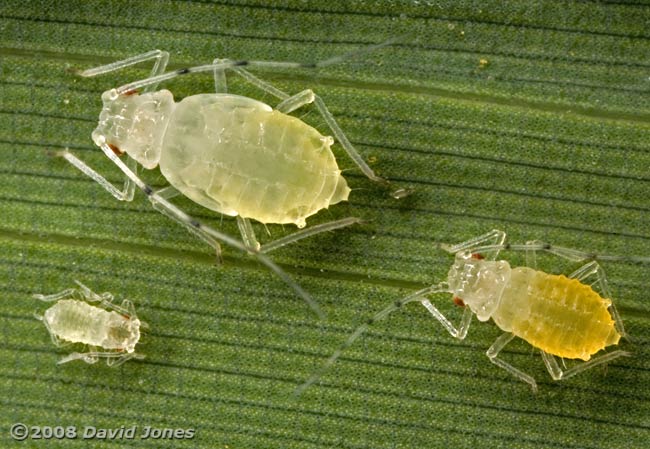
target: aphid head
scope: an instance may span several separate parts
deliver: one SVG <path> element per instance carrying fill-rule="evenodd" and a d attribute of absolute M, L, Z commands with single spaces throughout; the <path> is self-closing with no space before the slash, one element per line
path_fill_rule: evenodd
<path fill-rule="evenodd" d="M 114 88 L 102 94 L 103 107 L 99 117 L 99 124 L 92 134 L 93 141 L 99 146 L 105 141 L 114 151 L 125 152 L 147 169 L 155 168 L 160 160 L 161 146 L 166 127 L 175 104 L 171 92 L 164 90 L 142 94 L 132 93 L 118 94 Z"/>
<path fill-rule="evenodd" d="M 113 341 L 120 342 L 119 347 L 124 349 L 126 352 L 130 353 L 134 352 L 137 343 L 140 337 L 140 329 L 141 323 L 139 319 L 135 318 L 126 318 L 122 320 L 110 327 L 109 336 Z"/>
<path fill-rule="evenodd" d="M 469 252 L 460 252 L 456 254 L 455 261 L 448 274 L 448 283 L 454 296 L 459 298 L 476 314 L 478 319 L 482 321 L 488 320 L 497 308 L 504 288 L 510 277 L 511 268 L 506 260 L 490 261 L 479 258 Z"/>

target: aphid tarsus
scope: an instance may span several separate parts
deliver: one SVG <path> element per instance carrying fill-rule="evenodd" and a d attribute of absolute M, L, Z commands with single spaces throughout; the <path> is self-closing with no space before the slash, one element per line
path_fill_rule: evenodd
<path fill-rule="evenodd" d="M 76 343 L 85 344 L 91 348 L 90 352 L 82 353 L 74 352 L 59 360 L 58 365 L 79 359 L 89 363 L 95 363 L 100 358 L 106 358 L 108 366 L 117 366 L 133 358 L 143 358 L 144 356 L 135 352 L 135 347 L 140 338 L 140 330 L 147 326 L 137 318 L 133 304 L 125 299 L 120 307 L 112 303 L 113 296 L 109 293 L 96 294 L 80 282 L 75 281 L 79 287 L 65 290 L 51 295 L 35 294 L 34 298 L 47 302 L 57 302 L 41 316 L 37 316 L 45 325 L 55 345 L 60 346 Z M 101 306 L 92 305 L 88 302 L 97 303 Z"/>

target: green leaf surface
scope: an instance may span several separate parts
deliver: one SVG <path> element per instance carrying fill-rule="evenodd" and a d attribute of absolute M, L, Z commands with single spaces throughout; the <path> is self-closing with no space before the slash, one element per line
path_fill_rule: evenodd
<path fill-rule="evenodd" d="M 298 399 L 292 394 L 357 327 L 394 300 L 444 279 L 453 258 L 438 248 L 440 242 L 457 243 L 496 228 L 506 231 L 511 242 L 539 240 L 601 254 L 650 255 L 650 6 L 643 1 L 323 2 L 289 1 L 33 2 L 6 0 L 0 6 L 0 282 L 2 291 L 0 365 L 0 447 L 277 448 L 642 448 L 650 442 L 650 308 L 648 301 L 648 263 L 603 262 L 615 301 L 631 337 L 619 346 L 633 355 L 558 383 L 549 378 L 538 352 L 520 341 L 506 347 L 503 358 L 537 378 L 539 394 L 489 362 L 484 353 L 501 332 L 493 323 L 474 322 L 465 341 L 454 340 L 423 308 L 413 303 L 376 324 Z M 146 64 L 95 78 L 79 78 L 78 71 L 158 48 L 171 52 L 170 69 L 210 63 L 215 58 L 312 62 L 346 54 L 397 37 L 396 44 L 319 69 L 263 70 L 254 73 L 291 94 L 310 88 L 320 94 L 354 145 L 377 172 L 416 193 L 398 202 L 361 175 L 337 144 L 333 149 L 353 190 L 348 203 L 335 205 L 307 221 L 311 225 L 351 216 L 363 217 L 365 224 L 310 238 L 270 254 L 320 303 L 328 318 L 321 321 L 284 283 L 244 253 L 225 247 L 225 265 L 217 267 L 210 248 L 154 209 L 140 191 L 132 203 L 121 203 L 62 159 L 47 155 L 68 148 L 119 186 L 121 174 L 92 143 L 103 91 L 148 75 Z M 58 358 L 81 347 L 56 348 L 34 315 L 48 307 L 30 296 L 72 288 L 75 278 L 97 291 L 131 299 L 150 328 L 137 347 L 147 358 L 114 368 L 77 362 L 56 366 Z M 12 441 L 8 429 L 17 421 L 30 426 L 76 426 L 77 439 Z M 215 89 L 210 73 L 181 77 L 164 84 L 178 99 Z M 184 199 L 173 200 L 189 214 L 228 234 L 238 236 L 236 223 Z M 111 428 L 138 426 L 136 439 L 82 439 L 84 426 Z M 196 430 L 194 439 L 141 439 L 144 427 Z M 232 74 L 228 90 L 276 105 L 275 100 Z M 255 224 L 257 234 L 266 242 L 296 230 L 293 226 Z M 540 270 L 569 273 L 580 265 L 540 256 Z M 325 122 L 311 107 L 295 114 L 327 135 Z M 435 302 L 456 323 L 461 314 L 443 294 Z M 161 188 L 166 182 L 158 169 L 141 174 L 150 185 Z M 501 253 L 514 265 L 525 264 L 521 253 Z"/>

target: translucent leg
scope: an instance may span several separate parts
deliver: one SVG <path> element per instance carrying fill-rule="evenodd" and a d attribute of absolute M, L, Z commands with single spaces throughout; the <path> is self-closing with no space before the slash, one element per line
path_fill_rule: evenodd
<path fill-rule="evenodd" d="M 373 316 L 354 330 L 343 344 L 329 357 L 325 363 L 300 386 L 294 391 L 295 395 L 299 395 L 318 380 L 327 370 L 341 355 L 350 346 L 373 325 L 377 322 L 383 319 L 393 312 L 400 309 L 410 302 L 417 301 L 421 301 L 425 295 L 443 292 L 449 292 L 449 286 L 444 282 L 434 286 L 428 287 L 414 293 L 394 302 Z"/>
<path fill-rule="evenodd" d="M 108 292 L 100 294 L 95 293 L 88 287 L 79 281 L 74 281 L 79 287 L 79 289 L 67 289 L 57 293 L 49 295 L 35 294 L 33 298 L 48 302 L 57 301 L 66 298 L 72 298 L 76 297 L 91 302 L 99 302 L 105 308 L 109 310 L 113 310 L 129 318 L 137 318 L 135 308 L 132 302 L 125 299 L 120 307 L 112 302 L 114 298 L 112 294 Z M 42 319 L 42 317 L 37 316 L 37 319 Z"/>
<path fill-rule="evenodd" d="M 561 369 L 555 357 L 551 354 L 542 351 L 542 357 L 547 369 L 554 380 L 561 380 L 569 378 L 577 374 L 594 367 L 611 361 L 623 356 L 628 356 L 632 355 L 628 352 L 620 350 L 616 350 L 593 358 L 588 361 L 576 365 L 569 369 L 565 370 Z"/>
<path fill-rule="evenodd" d="M 506 332 L 499 337 L 497 339 L 491 347 L 487 350 L 486 354 L 491 362 L 512 374 L 519 379 L 531 385 L 533 392 L 537 392 L 537 384 L 533 377 L 516 368 L 510 364 L 498 358 L 498 355 L 503 348 L 514 338 L 514 335 Z"/>
<path fill-rule="evenodd" d="M 306 228 L 271 242 L 263 244 L 260 249 L 261 253 L 266 253 L 286 245 L 314 235 L 338 229 L 355 224 L 362 223 L 362 219 L 354 217 L 350 217 L 342 219 L 324 223 Z"/>
<path fill-rule="evenodd" d="M 81 360 L 89 364 L 95 364 L 99 359 L 98 354 L 102 353 L 97 351 L 97 347 L 93 346 L 90 346 L 91 351 L 86 353 L 73 352 L 61 358 L 57 363 L 59 365 L 70 362 L 76 360 Z"/>
<path fill-rule="evenodd" d="M 106 309 L 115 311 L 120 314 L 128 318 L 137 319 L 135 308 L 132 302 L 126 299 L 123 301 L 121 307 L 112 302 L 114 298 L 111 293 L 107 292 L 100 294 L 95 293 L 79 281 L 75 280 L 75 284 L 76 282 L 80 288 L 79 290 L 84 299 L 90 302 L 98 302 Z"/>
<path fill-rule="evenodd" d="M 254 230 L 250 221 L 248 218 L 243 218 L 239 215 L 235 218 L 237 218 L 237 223 L 245 246 L 250 249 L 255 251 L 259 251 L 261 247 L 259 242 L 256 237 Z"/>
<path fill-rule="evenodd" d="M 51 302 L 66 298 L 70 298 L 74 296 L 77 290 L 73 288 L 70 288 L 57 293 L 51 294 L 50 295 L 36 294 L 32 295 L 33 298 L 46 302 Z"/>
<path fill-rule="evenodd" d="M 179 221 L 175 215 L 170 215 L 165 207 L 161 207 L 160 203 L 155 199 L 160 198 L 168 200 L 180 194 L 172 185 L 155 192 L 153 195 L 149 195 L 148 197 L 153 207 L 158 211 L 172 219 L 185 227 L 187 231 L 196 236 L 212 247 L 215 251 L 217 264 L 223 263 L 221 246 L 215 238 L 203 229 L 197 228 L 190 223 L 185 221 Z"/>
<path fill-rule="evenodd" d="M 526 265 L 531 268 L 536 269 L 537 267 L 536 251 L 533 249 L 527 249 L 525 253 L 526 259 Z M 525 245 L 533 245 L 537 242 L 533 241 L 529 241 L 525 243 L 527 244 Z"/>
<path fill-rule="evenodd" d="M 117 367 L 121 365 L 127 361 L 133 359 L 143 359 L 146 357 L 142 354 L 136 353 L 125 353 L 118 357 L 107 357 L 106 363 L 110 367 Z"/>
<path fill-rule="evenodd" d="M 444 244 L 440 244 L 440 247 L 444 250 L 452 254 L 464 251 L 469 251 L 473 253 L 480 248 L 486 248 L 486 243 L 490 244 L 485 251 L 480 251 L 480 254 L 484 256 L 487 260 L 495 260 L 497 257 L 506 237 L 506 233 L 503 231 L 495 229 L 487 233 L 464 242 L 454 245 Z M 496 246 L 496 248 L 491 248 L 492 246 Z"/>
<path fill-rule="evenodd" d="M 455 327 L 432 303 L 427 299 L 422 299 L 421 303 L 443 326 L 453 337 L 462 340 L 466 337 L 471 321 L 473 313 L 469 307 L 465 307 L 461 322 L 458 328 Z"/>
<path fill-rule="evenodd" d="M 89 364 L 94 364 L 101 358 L 106 358 L 108 366 L 116 367 L 133 358 L 143 359 L 144 355 L 133 353 L 109 352 L 102 352 L 90 351 L 92 352 L 82 353 L 74 352 L 60 359 L 56 364 L 62 364 L 77 360 L 81 360 Z"/>
<path fill-rule="evenodd" d="M 67 149 L 63 151 L 55 153 L 56 156 L 62 157 L 86 175 L 99 184 L 118 200 L 129 202 L 133 200 L 135 184 L 126 176 L 122 190 L 119 189 L 114 186 L 101 175 L 71 153 Z M 137 162 L 129 157 L 128 159 L 128 166 L 134 173 L 137 172 Z"/>
<path fill-rule="evenodd" d="M 193 227 L 199 232 L 204 233 L 210 236 L 214 239 L 245 252 L 249 253 L 279 277 L 296 292 L 297 295 L 304 299 L 311 308 L 323 319 L 324 315 L 320 308 L 307 292 L 288 276 L 289 275 L 270 259 L 259 251 L 254 251 L 232 237 L 205 225 L 190 216 L 161 196 L 157 195 L 150 186 L 145 183 L 131 170 L 126 165 L 117 155 L 115 155 L 107 144 L 103 143 L 101 146 L 102 151 L 147 195 L 156 209 L 181 225 L 186 228 Z"/>
<path fill-rule="evenodd" d="M 221 63 L 228 60 L 218 58 L 213 60 L 213 65 L 215 66 L 214 70 L 215 92 L 220 93 L 227 93 L 227 83 L 225 69 L 226 68 L 220 67 Z"/>
<path fill-rule="evenodd" d="M 307 89 L 293 96 L 287 98 L 278 104 L 275 109 L 283 113 L 288 114 L 301 107 L 314 102 L 315 98 L 315 94 L 311 89 Z"/>

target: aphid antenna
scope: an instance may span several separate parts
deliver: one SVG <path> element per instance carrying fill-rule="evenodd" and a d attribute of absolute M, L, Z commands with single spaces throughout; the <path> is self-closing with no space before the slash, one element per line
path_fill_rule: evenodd
<path fill-rule="evenodd" d="M 190 223 L 194 228 L 202 230 L 209 234 L 216 239 L 232 247 L 248 253 L 268 268 L 280 278 L 300 296 L 321 319 L 325 319 L 325 314 L 312 297 L 283 270 L 262 252 L 246 246 L 237 240 L 208 226 L 204 226 L 201 222 L 192 218 L 161 196 L 157 194 L 151 187 L 146 184 L 115 154 L 107 143 L 103 142 L 100 147 L 107 157 L 113 161 L 133 182 L 140 189 L 155 203 L 159 205 L 164 212 L 163 213 L 176 221 L 182 223 Z"/>
<path fill-rule="evenodd" d="M 240 60 L 238 61 L 226 60 L 215 63 L 180 69 L 129 83 L 115 89 L 115 94 L 118 95 L 137 90 L 149 85 L 155 84 L 172 79 L 176 77 L 193 73 L 207 72 L 216 70 L 231 69 L 239 67 L 261 68 L 278 70 L 285 69 L 314 69 L 334 65 L 346 60 L 352 59 L 391 45 L 399 41 L 402 37 L 395 37 L 387 40 L 381 43 L 362 47 L 356 50 L 344 54 L 320 61 L 312 62 L 271 61 L 253 60 Z M 92 76 L 107 72 L 113 69 L 113 64 L 99 67 L 81 72 L 80 75 L 85 77 Z M 159 50 L 153 50 L 150 54 L 154 54 Z"/>
<path fill-rule="evenodd" d="M 370 328 L 377 322 L 384 319 L 391 313 L 400 309 L 405 305 L 411 302 L 426 300 L 426 295 L 438 293 L 450 292 L 449 286 L 446 281 L 439 284 L 425 288 L 394 302 L 370 318 L 364 323 L 357 327 L 353 333 L 348 338 L 326 361 L 312 376 L 294 391 L 294 396 L 298 398 L 305 390 L 318 381 L 329 368 L 343 353 L 350 346 Z"/>
<path fill-rule="evenodd" d="M 487 245 L 476 248 L 472 252 L 479 253 L 493 251 L 509 250 L 514 251 L 543 251 L 564 256 L 577 262 L 582 261 L 615 261 L 635 263 L 650 263 L 650 257 L 644 256 L 611 255 L 605 254 L 591 253 L 570 248 L 550 244 L 544 242 L 535 241 L 524 244 L 515 244 Z M 449 248 L 452 245 L 440 244 L 439 247 L 443 249 Z"/>

